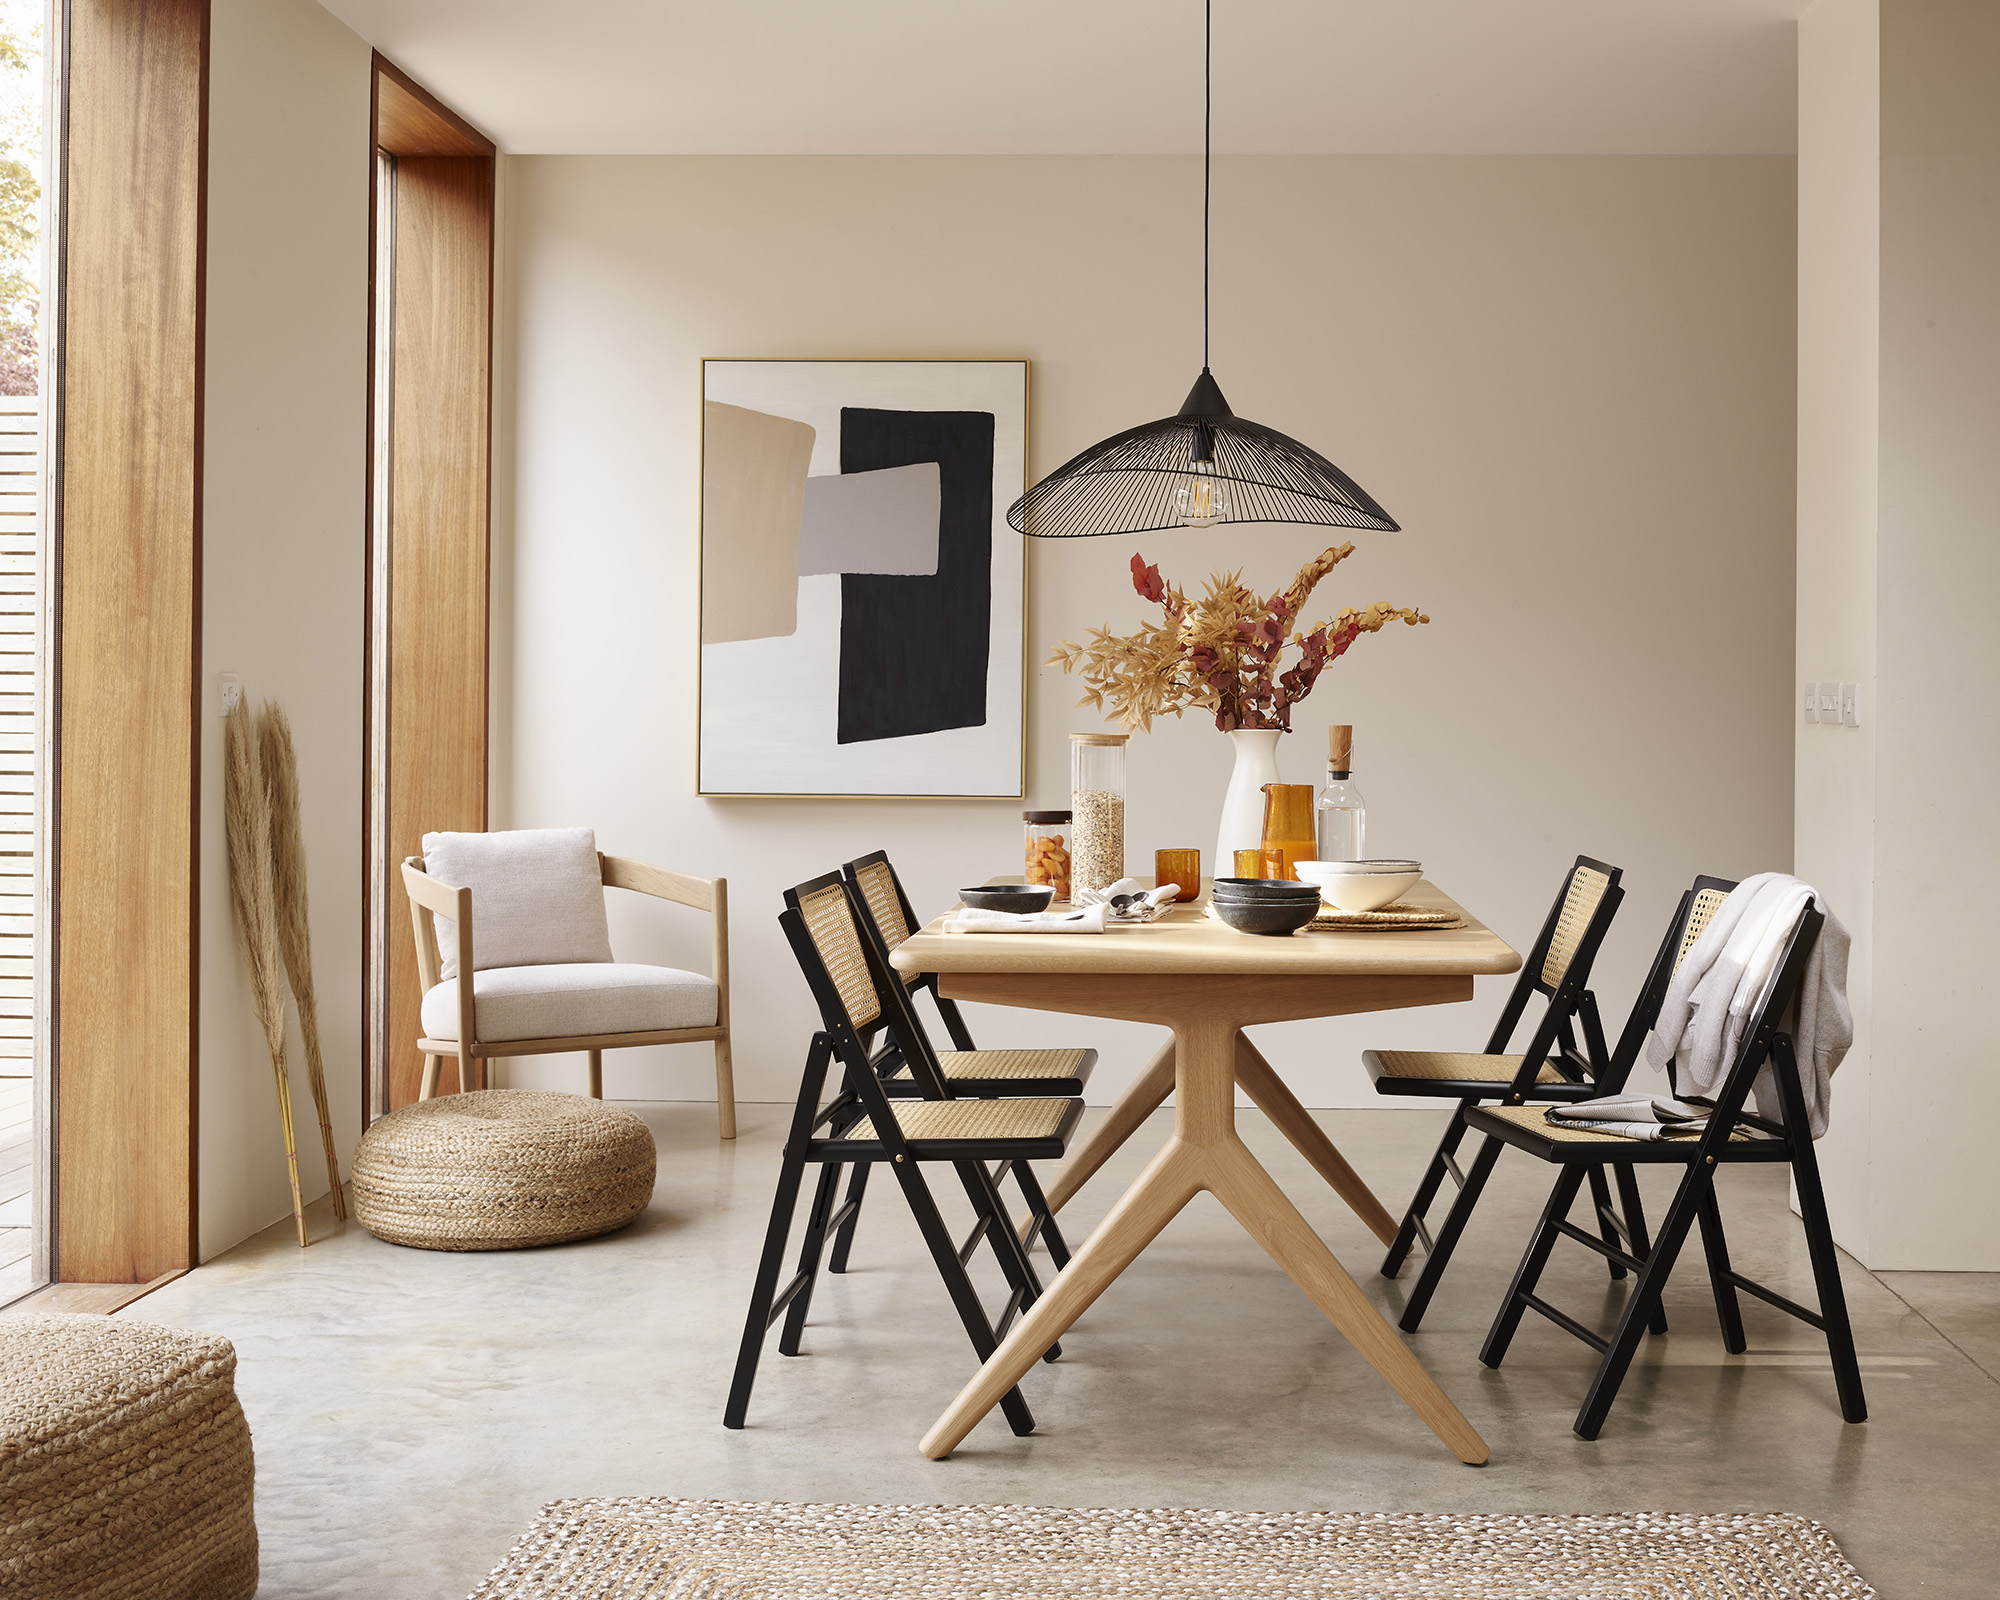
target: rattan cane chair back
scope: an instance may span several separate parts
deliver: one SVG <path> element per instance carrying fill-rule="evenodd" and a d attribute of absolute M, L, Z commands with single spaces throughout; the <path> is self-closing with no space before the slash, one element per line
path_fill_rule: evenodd
<path fill-rule="evenodd" d="M 1697 882 L 1692 904 L 1674 962 L 1676 972 L 1734 886 L 1720 880 L 1702 879 Z"/>
<path fill-rule="evenodd" d="M 882 1019 L 882 1009 L 863 940 L 842 883 L 836 874 L 796 890 L 797 908 L 812 943 L 844 1009 L 848 1023 L 859 1033 L 870 1029 Z"/>
<path fill-rule="evenodd" d="M 1559 989 L 1593 921 L 1596 910 L 1615 883 L 1616 872 L 1580 858 L 1572 870 L 1541 965 L 1539 986 L 1550 995 Z"/>
<path fill-rule="evenodd" d="M 886 949 L 892 952 L 909 938 L 912 931 L 897 878 L 884 853 L 877 852 L 850 864 L 853 884 L 859 889 Z"/>

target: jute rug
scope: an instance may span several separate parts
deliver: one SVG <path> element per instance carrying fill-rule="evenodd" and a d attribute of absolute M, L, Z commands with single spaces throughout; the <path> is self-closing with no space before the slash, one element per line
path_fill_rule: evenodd
<path fill-rule="evenodd" d="M 1591 1600 L 1861 1600 L 1875 1595 L 1816 1522 L 1784 1514 L 1550 1516 L 1288 1513 L 948 1506 L 859 1506 L 746 1503 L 650 1498 L 554 1501 L 470 1600 L 1092 1600 Z"/>

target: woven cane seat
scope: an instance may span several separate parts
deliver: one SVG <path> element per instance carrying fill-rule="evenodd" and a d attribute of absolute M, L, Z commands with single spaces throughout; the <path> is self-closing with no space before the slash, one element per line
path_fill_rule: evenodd
<path fill-rule="evenodd" d="M 0 1316 L 0 1594 L 24 1597 L 88 1596 L 92 1600 L 248 1600 L 258 1588 L 258 1545 L 253 1513 L 254 1466 L 249 1431 L 232 1383 L 237 1359 L 229 1341 L 213 1335 L 101 1315 Z"/>
<path fill-rule="evenodd" d="M 1435 1081 L 1477 1081 L 1507 1084 L 1521 1065 L 1522 1055 L 1497 1055 L 1463 1052 L 1370 1051 L 1384 1076 Z M 1567 1082 L 1554 1067 L 1545 1063 L 1539 1070 L 1536 1082 L 1548 1084 L 1559 1084 Z"/>
<path fill-rule="evenodd" d="M 912 1142 L 935 1140 L 1036 1140 L 1057 1137 L 1074 1101 L 1067 1099 L 965 1099 L 941 1101 L 898 1101 L 893 1106 L 902 1136 Z M 846 1140 L 875 1140 L 872 1118 L 864 1118 L 841 1135 Z"/>
<path fill-rule="evenodd" d="M 483 1090 L 420 1101 L 391 1112 L 364 1133 L 352 1166 L 355 1215 L 374 1235 L 394 1243 L 439 1250 L 497 1250 L 563 1243 L 609 1232 L 634 1220 L 650 1201 L 656 1174 L 655 1144 L 643 1120 L 628 1110 L 581 1096 L 545 1091 Z"/>
<path fill-rule="evenodd" d="M 1092 1052 L 1086 1049 L 1051 1048 L 956 1051 L 938 1052 L 939 1065 L 946 1081 L 983 1080 L 1027 1080 L 1074 1077 L 1082 1072 Z M 911 1073 L 906 1063 L 893 1076 L 898 1079 L 907 1079 Z"/>

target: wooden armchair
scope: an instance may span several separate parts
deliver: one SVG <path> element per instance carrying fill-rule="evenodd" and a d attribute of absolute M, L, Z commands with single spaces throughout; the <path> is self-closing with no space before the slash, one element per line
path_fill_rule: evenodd
<path fill-rule="evenodd" d="M 480 1087 L 487 1085 L 485 1062 L 491 1058 L 582 1051 L 589 1057 L 589 1094 L 602 1099 L 602 1053 L 605 1049 L 713 1041 L 721 1138 L 736 1137 L 730 1040 L 726 880 L 694 877 L 598 852 L 601 882 L 712 914 L 712 977 L 666 968 L 600 961 L 479 968 L 474 956 L 474 890 L 431 877 L 421 856 L 406 859 L 401 872 L 411 905 L 423 1002 L 419 1050 L 426 1056 L 420 1099 L 435 1095 L 442 1058 L 456 1058 L 461 1090 L 473 1084 L 476 1060 Z M 455 977 L 445 977 L 436 928 L 425 912 L 451 921 Z"/>

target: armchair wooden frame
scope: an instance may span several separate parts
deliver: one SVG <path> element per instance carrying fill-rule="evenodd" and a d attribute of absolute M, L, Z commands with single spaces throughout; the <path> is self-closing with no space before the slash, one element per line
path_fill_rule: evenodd
<path fill-rule="evenodd" d="M 470 887 L 454 887 L 428 875 L 421 856 L 409 857 L 401 867 L 410 902 L 421 989 L 426 996 L 442 979 L 442 959 L 426 911 L 451 919 L 454 923 L 456 970 L 467 979 L 459 984 L 457 1040 L 418 1039 L 417 1046 L 426 1058 L 419 1098 L 433 1098 L 444 1057 L 457 1059 L 461 1091 L 473 1085 L 473 1062 L 478 1062 L 479 1086 L 486 1087 L 486 1062 L 493 1058 L 582 1051 L 589 1056 L 589 1095 L 602 1099 L 602 1052 L 607 1049 L 713 1041 L 721 1138 L 734 1139 L 736 1127 L 730 1035 L 727 896 L 726 879 L 698 878 L 599 852 L 603 886 L 625 889 L 712 914 L 712 978 L 718 989 L 717 1021 L 713 1026 L 554 1038 L 479 1041 L 475 1024 L 473 898 Z"/>

